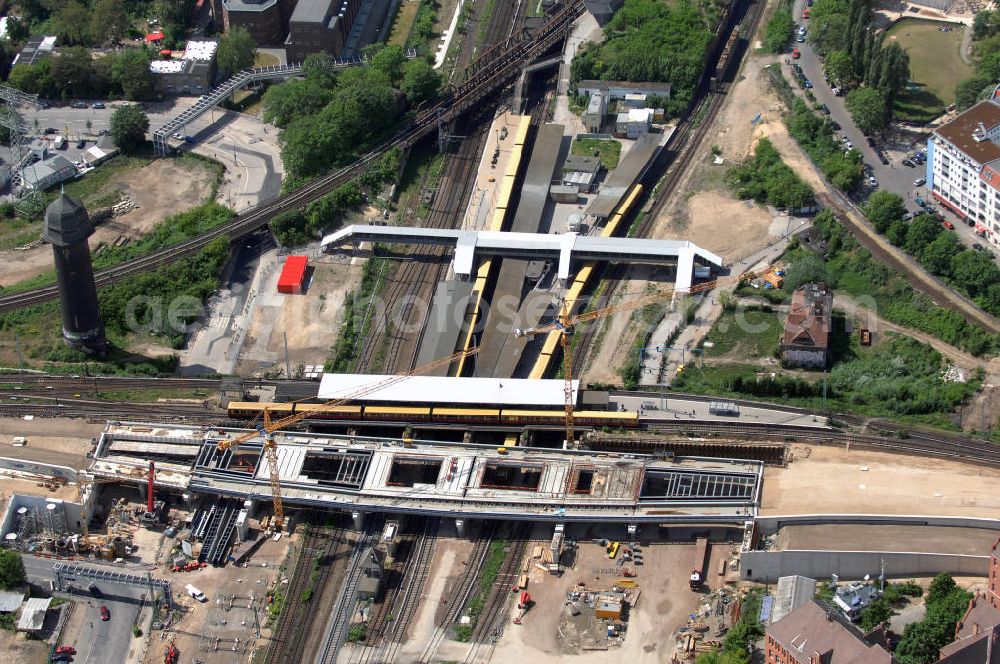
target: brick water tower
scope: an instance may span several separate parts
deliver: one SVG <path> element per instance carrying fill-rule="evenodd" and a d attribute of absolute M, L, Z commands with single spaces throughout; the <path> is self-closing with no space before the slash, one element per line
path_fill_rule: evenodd
<path fill-rule="evenodd" d="M 52 245 L 57 278 L 62 318 L 64 341 L 70 346 L 86 353 L 103 355 L 107 349 L 104 327 L 101 320 L 88 242 L 88 237 L 94 233 L 94 227 L 85 208 L 81 202 L 63 193 L 46 208 L 43 239 Z"/>

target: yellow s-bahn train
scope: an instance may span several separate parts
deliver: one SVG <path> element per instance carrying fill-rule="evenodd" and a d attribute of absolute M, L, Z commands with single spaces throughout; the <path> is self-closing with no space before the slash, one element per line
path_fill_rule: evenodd
<path fill-rule="evenodd" d="M 335 420 L 490 424 L 509 426 L 561 426 L 565 424 L 565 414 L 563 410 L 531 410 L 509 409 L 396 406 L 344 405 L 330 408 L 321 404 L 287 403 L 231 402 L 228 407 L 228 417 L 235 419 L 249 419 L 261 416 L 264 408 L 268 409 L 273 419 L 304 412 L 309 413 L 309 418 Z M 586 411 L 574 412 L 574 423 L 578 426 L 621 428 L 636 428 L 639 424 L 637 411 Z"/>

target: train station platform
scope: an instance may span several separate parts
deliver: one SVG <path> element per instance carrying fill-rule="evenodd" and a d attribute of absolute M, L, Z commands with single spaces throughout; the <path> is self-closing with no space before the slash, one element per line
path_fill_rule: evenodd
<path fill-rule="evenodd" d="M 350 225 L 322 239 L 323 251 L 331 252 L 346 245 L 356 246 L 364 242 L 391 244 L 422 244 L 454 247 L 454 269 L 456 274 L 469 279 L 473 274 L 476 254 L 529 259 L 558 260 L 557 277 L 564 281 L 570 279 L 571 261 L 626 261 L 632 264 L 639 263 L 676 266 L 675 288 L 679 291 L 688 291 L 693 283 L 695 264 L 716 269 L 722 266 L 722 258 L 685 240 L 658 240 L 575 235 L 570 233 L 555 235 L 550 234 L 417 228 L 365 225 Z"/>
<path fill-rule="evenodd" d="M 740 524 L 755 517 L 760 498 L 763 463 L 729 459 L 681 458 L 666 460 L 651 456 L 521 447 L 509 448 L 451 442 L 421 441 L 404 446 L 400 441 L 383 438 L 284 432 L 277 437 L 278 470 L 285 504 L 364 512 L 384 512 L 458 518 L 525 520 L 550 522 L 685 523 L 715 523 Z M 188 478 L 183 491 L 266 501 L 271 500 L 270 477 L 260 438 L 220 453 L 218 443 L 242 434 L 245 430 L 132 423 L 111 423 L 100 437 L 92 470 L 97 477 L 140 484 L 145 482 L 148 457 L 122 448 L 121 442 L 188 447 L 193 451 L 163 461 L 173 475 L 182 474 Z"/>

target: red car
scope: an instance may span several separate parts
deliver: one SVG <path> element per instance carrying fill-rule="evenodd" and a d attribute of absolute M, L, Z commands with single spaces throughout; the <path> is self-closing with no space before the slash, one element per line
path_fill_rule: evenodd
<path fill-rule="evenodd" d="M 954 224 L 947 220 L 943 220 L 942 224 L 946 229 L 950 230 L 954 230 Z"/>
<path fill-rule="evenodd" d="M 801 57 L 801 53 L 797 47 L 793 49 L 792 54 L 792 58 L 794 59 L 798 59 Z"/>
<path fill-rule="evenodd" d="M 70 646 L 58 646 L 55 651 L 56 654 L 62 654 L 75 655 L 76 651 L 74 647 Z"/>
<path fill-rule="evenodd" d="M 803 9 L 802 17 L 805 21 L 809 19 L 810 11 L 808 7 L 807 7 Z"/>
<path fill-rule="evenodd" d="M 102 621 L 106 621 L 110 620 L 110 611 L 107 606 L 102 605 L 100 608 L 100 615 Z"/>

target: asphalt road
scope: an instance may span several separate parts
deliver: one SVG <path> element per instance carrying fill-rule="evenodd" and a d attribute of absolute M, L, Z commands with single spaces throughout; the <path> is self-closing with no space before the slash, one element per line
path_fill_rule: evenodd
<path fill-rule="evenodd" d="M 61 645 L 72 645 L 78 650 L 74 660 L 79 664 L 117 664 L 125 662 L 133 639 L 131 630 L 141 609 L 140 597 L 144 594 L 145 589 L 96 582 L 104 596 L 99 598 L 93 597 L 88 593 L 84 582 L 78 582 L 82 587 L 71 588 L 68 594 L 74 596 L 81 605 L 75 609 L 84 611 L 84 620 L 76 642 L 66 642 Z M 48 581 L 54 580 L 53 560 L 25 555 L 22 556 L 29 581 L 48 588 Z M 102 605 L 107 606 L 110 612 L 110 621 L 101 621 L 99 612 Z M 87 566 L 100 567 L 114 571 L 122 571 L 120 567 L 97 566 L 87 562 Z"/>
<path fill-rule="evenodd" d="M 830 117 L 842 127 L 838 135 L 845 135 L 862 154 L 865 163 L 871 166 L 873 174 L 879 184 L 878 189 L 896 193 L 903 197 L 910 212 L 916 213 L 920 210 L 915 201 L 916 195 L 932 203 L 933 198 L 924 186 L 914 187 L 916 178 L 927 178 L 927 164 L 911 168 L 901 164 L 904 158 L 915 151 L 924 148 L 925 144 L 916 145 L 906 152 L 885 150 L 890 164 L 882 165 L 874 151 L 868 144 L 865 136 L 855 125 L 845 105 L 845 97 L 838 97 L 834 95 L 829 84 L 824 80 L 822 62 L 808 40 L 804 43 L 792 43 L 799 49 L 801 56 L 796 62 L 802 67 L 804 76 L 813 84 L 812 91 L 818 102 L 826 104 L 830 111 Z M 986 244 L 984 240 L 974 235 L 974 228 L 966 225 L 962 219 L 942 205 L 934 205 L 935 209 L 954 224 L 956 234 L 963 244 L 970 247 L 975 243 Z M 810 21 L 802 19 L 802 12 L 807 0 L 795 0 L 793 14 L 797 24 L 810 28 Z M 783 71 L 795 90 L 801 90 L 789 65 L 783 65 Z M 875 190 L 866 187 L 865 197 Z"/>

